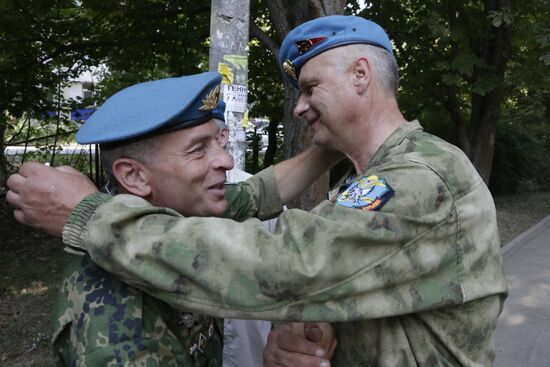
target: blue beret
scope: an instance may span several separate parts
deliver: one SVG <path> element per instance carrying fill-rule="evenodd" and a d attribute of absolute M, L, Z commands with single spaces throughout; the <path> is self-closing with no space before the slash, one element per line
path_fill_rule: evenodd
<path fill-rule="evenodd" d="M 212 111 L 212 118 L 214 118 L 225 122 L 225 116 L 224 116 L 226 105 L 224 101 L 220 99 L 218 103 L 218 106 L 213 110 Z"/>
<path fill-rule="evenodd" d="M 215 71 L 175 78 L 170 78 L 136 84 L 118 92 L 105 101 L 82 126 L 75 137 L 79 144 L 98 144 L 117 145 L 162 133 L 198 125 L 206 122 L 214 118 L 224 120 L 223 116 L 225 105 L 219 98 L 221 75 Z"/>
<path fill-rule="evenodd" d="M 334 15 L 322 17 L 303 23 L 289 32 L 283 41 L 280 50 L 280 61 L 287 77 L 294 86 L 298 86 L 297 82 L 302 66 L 311 58 L 327 50 L 341 46 L 360 43 L 374 45 L 382 48 L 393 54 L 392 44 L 387 34 L 378 24 L 357 16 L 346 16 Z"/>

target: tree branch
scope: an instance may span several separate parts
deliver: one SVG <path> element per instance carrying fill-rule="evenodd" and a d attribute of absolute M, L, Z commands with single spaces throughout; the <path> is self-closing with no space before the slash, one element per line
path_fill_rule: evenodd
<path fill-rule="evenodd" d="M 250 22 L 250 29 L 252 36 L 256 38 L 265 46 L 271 51 L 275 59 L 276 64 L 278 67 L 281 78 L 284 79 L 284 71 L 281 64 L 279 60 L 280 49 L 276 42 L 270 37 L 260 28 L 254 22 Z"/>
<path fill-rule="evenodd" d="M 280 49 L 276 42 L 270 37 L 260 28 L 254 22 L 250 22 L 250 30 L 252 35 L 256 38 L 274 54 L 278 64 L 279 54 Z"/>

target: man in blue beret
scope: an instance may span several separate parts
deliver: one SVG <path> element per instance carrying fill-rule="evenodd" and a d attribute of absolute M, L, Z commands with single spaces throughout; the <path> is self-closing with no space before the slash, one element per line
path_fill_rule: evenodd
<path fill-rule="evenodd" d="M 280 61 L 289 81 L 301 90 L 294 113 L 311 127 L 315 145 L 344 154 L 356 168 L 327 199 L 309 212 L 295 209 L 280 213 L 275 234 L 267 234 L 256 220 L 248 219 L 239 224 L 219 218 L 182 219 L 165 211 L 83 190 L 65 201 L 68 208 L 51 226 L 45 222 L 43 205 L 30 204 L 48 190 L 44 184 L 33 190 L 19 178 L 11 183 L 16 219 L 59 235 L 64 224 L 64 242 L 73 248 L 90 252 L 95 261 L 127 279 L 141 283 L 167 302 L 226 316 L 282 320 L 334 320 L 338 344 L 332 366 L 491 366 L 495 352 L 491 337 L 506 294 L 494 204 L 487 187 L 466 156 L 459 149 L 423 131 L 418 121 L 406 121 L 397 104 L 398 71 L 390 39 L 378 24 L 353 16 L 329 16 L 306 22 L 290 32 L 281 44 Z M 253 208 L 248 214 L 263 217 L 279 212 L 288 193 L 283 187 L 288 177 L 275 166 L 249 179 L 250 197 L 240 196 L 230 210 L 234 216 Z M 60 184 L 59 175 L 39 174 L 48 184 Z M 206 235 L 197 233 L 197 228 L 217 228 Z M 234 251 L 235 238 L 239 244 L 237 257 Z M 154 219 L 157 229 L 146 222 Z M 120 245 L 110 246 L 115 238 Z"/>
<path fill-rule="evenodd" d="M 187 216 L 200 215 L 221 215 L 225 207 L 225 172 L 233 167 L 233 161 L 223 148 L 227 141 L 227 131 L 221 128 L 224 124 L 224 103 L 218 100 L 220 77 L 218 73 L 205 73 L 186 77 L 166 79 L 139 84 L 123 90 L 107 100 L 76 134 L 79 143 L 100 143 L 102 162 L 107 171 L 108 181 L 107 190 L 112 194 L 131 194 L 146 199 L 154 205 L 165 206 Z M 167 304 L 127 284 L 98 266 L 87 256 L 74 258 L 66 267 L 63 283 L 55 304 L 53 314 L 54 334 L 52 340 L 56 364 L 61 366 L 78 365 L 94 366 L 119 365 L 170 366 L 223 366 L 252 367 L 261 364 L 264 341 L 254 339 L 265 337 L 256 329 L 268 327 L 263 333 L 269 333 L 269 323 L 257 321 L 223 320 L 201 314 L 173 309 Z M 297 337 L 289 331 L 276 331 L 293 340 L 293 353 L 303 352 L 302 359 L 308 363 L 318 363 L 323 360 L 314 354 L 316 346 L 304 338 Z M 282 356 L 291 353 L 283 350 L 273 340 L 267 348 L 276 350 Z M 324 327 L 326 339 L 330 342 L 330 330 Z"/>

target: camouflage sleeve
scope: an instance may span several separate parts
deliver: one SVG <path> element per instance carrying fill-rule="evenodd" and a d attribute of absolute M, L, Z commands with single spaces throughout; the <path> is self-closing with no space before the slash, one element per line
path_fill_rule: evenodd
<path fill-rule="evenodd" d="M 228 185 L 228 191 L 226 196 L 228 203 L 228 208 L 223 217 L 240 221 L 253 217 L 265 220 L 273 218 L 283 210 L 283 204 L 276 186 L 276 182 L 273 167 L 269 167 L 248 179 L 247 181 Z M 272 190 L 266 195 L 268 190 Z"/>
<path fill-rule="evenodd" d="M 461 200 L 468 215 L 477 218 L 492 214 L 487 212 L 481 183 L 472 186 L 455 198 L 437 174 L 423 165 L 386 165 L 381 172 L 371 172 L 383 176 L 395 194 L 377 211 L 346 207 L 327 200 L 310 212 L 293 209 L 281 213 L 275 233 L 268 233 L 257 219 L 246 219 L 242 223 L 220 218 L 184 218 L 172 210 L 153 207 L 143 199 L 126 195 L 120 195 L 98 207 L 85 229 L 81 231 L 81 241 L 97 263 L 134 285 L 173 305 L 220 317 L 284 320 L 315 320 L 344 321 L 400 315 L 465 302 L 461 284 L 464 271 L 458 239 L 457 199 Z M 260 201 L 267 198 L 277 189 L 269 185 L 264 188 L 252 187 Z"/>

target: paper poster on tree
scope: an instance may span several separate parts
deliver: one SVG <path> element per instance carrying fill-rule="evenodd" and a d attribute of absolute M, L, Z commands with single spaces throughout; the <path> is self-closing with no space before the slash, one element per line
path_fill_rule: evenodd
<path fill-rule="evenodd" d="M 244 113 L 246 109 L 248 91 L 247 86 L 234 84 L 228 85 L 222 83 L 223 99 L 226 104 L 226 111 Z"/>

